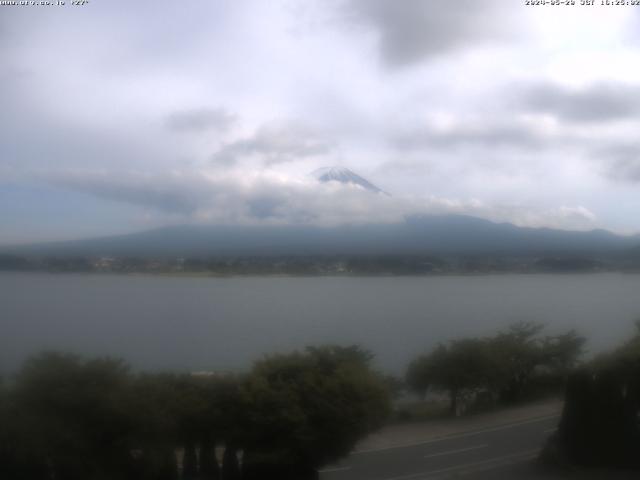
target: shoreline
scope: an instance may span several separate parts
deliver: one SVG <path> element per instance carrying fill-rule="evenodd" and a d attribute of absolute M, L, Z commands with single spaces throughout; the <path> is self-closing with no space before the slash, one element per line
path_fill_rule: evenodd
<path fill-rule="evenodd" d="M 128 272 L 106 271 L 66 271 L 44 270 L 0 270 L 0 275 L 7 274 L 47 274 L 52 276 L 61 275 L 123 276 L 130 277 L 156 277 L 179 278 L 214 278 L 218 279 L 235 278 L 431 278 L 454 277 L 478 277 L 514 275 L 523 276 L 543 275 L 554 276 L 588 276 L 617 274 L 622 275 L 640 275 L 640 270 L 611 270 L 589 271 L 520 271 L 516 270 L 508 271 L 468 272 L 461 271 L 415 274 L 405 274 L 384 272 L 378 273 L 313 273 L 307 274 L 285 273 L 239 273 L 191 272 Z"/>

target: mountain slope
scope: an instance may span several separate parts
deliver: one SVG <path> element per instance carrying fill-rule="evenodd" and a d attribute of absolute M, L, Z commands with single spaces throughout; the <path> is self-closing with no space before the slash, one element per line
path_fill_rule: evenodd
<path fill-rule="evenodd" d="M 319 181 L 323 183 L 334 181 L 345 184 L 350 184 L 359 186 L 368 191 L 376 193 L 387 193 L 382 190 L 364 178 L 347 168 L 336 166 L 331 167 L 325 167 L 318 169 L 310 174 Z"/>
<path fill-rule="evenodd" d="M 27 255 L 90 256 L 185 256 L 331 255 L 342 254 L 413 254 L 523 256 L 532 255 L 609 255 L 621 253 L 640 245 L 640 238 L 619 236 L 603 230 L 584 232 L 546 229 L 522 228 L 506 223 L 499 224 L 473 217 L 453 215 L 411 217 L 400 223 L 387 224 L 350 225 L 334 227 L 298 226 L 174 226 L 127 235 L 68 242 L 51 243 L 0 249 L 4 253 Z"/>

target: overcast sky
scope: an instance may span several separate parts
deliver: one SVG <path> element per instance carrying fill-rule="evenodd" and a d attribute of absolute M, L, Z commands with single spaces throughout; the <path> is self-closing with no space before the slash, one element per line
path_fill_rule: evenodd
<path fill-rule="evenodd" d="M 394 222 L 409 214 L 456 212 L 524 225 L 578 229 L 605 228 L 624 233 L 640 232 L 640 7 L 524 6 L 524 0 L 211 0 L 157 1 L 93 0 L 80 6 L 0 6 L 0 244 L 83 237 L 142 230 L 168 224 L 193 223 L 289 223 Z M 393 196 L 377 195 L 347 186 L 319 184 L 306 174 L 317 168 L 339 164 L 357 172 Z"/>

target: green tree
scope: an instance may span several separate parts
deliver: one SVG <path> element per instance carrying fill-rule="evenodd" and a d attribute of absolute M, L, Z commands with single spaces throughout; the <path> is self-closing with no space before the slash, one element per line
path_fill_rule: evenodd
<path fill-rule="evenodd" d="M 241 475 L 238 459 L 238 454 L 237 450 L 233 444 L 227 443 L 224 452 L 223 457 L 222 476 L 223 480 L 240 480 L 243 476 L 244 479 L 249 478 L 249 474 Z"/>
<path fill-rule="evenodd" d="M 245 410 L 242 401 L 241 385 L 244 381 L 243 376 L 231 375 L 217 375 L 203 379 L 204 394 L 206 406 L 202 414 L 201 424 L 203 428 L 200 432 L 203 443 L 207 443 L 213 446 L 217 443 L 239 444 L 240 439 L 244 433 L 244 426 Z"/>
<path fill-rule="evenodd" d="M 572 330 L 561 335 L 541 337 L 540 334 L 545 325 L 531 322 L 521 322 L 510 326 L 506 332 L 501 332 L 490 340 L 491 350 L 494 357 L 495 372 L 493 384 L 503 402 L 511 403 L 520 400 L 537 373 L 545 372 L 565 379 L 569 372 L 576 366 L 583 351 L 585 339 Z"/>
<path fill-rule="evenodd" d="M 406 373 L 407 384 L 415 392 L 423 396 L 429 389 L 445 391 L 449 394 L 451 414 L 455 414 L 459 411 L 460 401 L 465 397 L 477 397 L 482 393 L 492 403 L 499 399 L 505 402 L 515 402 L 521 398 L 537 374 L 544 375 L 564 382 L 570 370 L 576 366 L 582 353 L 585 340 L 572 330 L 561 335 L 540 337 L 544 325 L 528 322 L 520 322 L 512 325 L 505 331 L 499 333 L 493 337 L 462 339 L 439 345 L 431 353 L 417 357 L 410 364 Z"/>
<path fill-rule="evenodd" d="M 43 480 L 48 479 L 50 475 L 45 463 L 44 455 L 39 454 L 35 447 L 36 443 L 36 436 L 28 431 L 25 427 L 28 422 L 16 404 L 14 395 L 0 383 L 0 478 L 15 480 Z"/>
<path fill-rule="evenodd" d="M 200 480 L 220 480 L 220 467 L 219 467 L 215 452 L 215 444 L 208 439 L 204 439 L 200 447 L 200 452 L 199 456 L 200 460 Z"/>
<path fill-rule="evenodd" d="M 206 407 L 203 412 L 200 421 L 201 428 L 198 435 L 201 440 L 200 447 L 200 475 L 203 480 L 216 480 L 221 477 L 232 479 L 240 477 L 240 472 L 235 445 L 239 444 L 245 433 L 246 419 L 246 409 L 242 402 L 241 387 L 244 378 L 234 375 L 214 375 L 199 379 L 204 389 L 203 391 Z M 216 445 L 225 445 L 225 451 L 222 472 L 217 462 L 214 449 Z"/>
<path fill-rule="evenodd" d="M 191 441 L 187 441 L 184 448 L 184 452 L 182 470 L 182 480 L 196 480 L 198 476 L 198 462 L 196 449 L 196 445 Z"/>
<path fill-rule="evenodd" d="M 451 342 L 447 345 L 440 345 L 428 356 L 424 366 L 433 387 L 448 392 L 450 400 L 450 412 L 453 416 L 459 413 L 460 403 L 462 399 L 488 387 L 490 374 L 492 365 L 487 342 L 480 339 L 459 339 Z"/>
<path fill-rule="evenodd" d="M 547 336 L 543 341 L 541 346 L 543 362 L 546 366 L 555 372 L 565 376 L 577 366 L 580 359 L 584 352 L 584 346 L 586 339 L 578 334 L 575 330 L 571 330 L 566 333 L 554 336 Z"/>
<path fill-rule="evenodd" d="M 640 414 L 640 323 L 635 336 L 613 351 L 600 356 L 569 375 L 566 391 L 564 408 L 558 431 L 548 442 L 545 452 L 547 458 L 563 458 L 575 463 L 584 465 L 614 467 L 640 471 L 640 425 L 638 421 Z"/>
<path fill-rule="evenodd" d="M 429 355 L 422 355 L 412 360 L 408 367 L 405 376 L 405 381 L 410 390 L 414 392 L 424 399 L 430 387 L 433 383 L 433 376 L 431 372 L 432 363 Z"/>
<path fill-rule="evenodd" d="M 370 369 L 371 354 L 356 347 L 325 346 L 285 355 L 274 355 L 257 362 L 243 387 L 243 402 L 247 417 L 247 435 L 243 438 L 245 478 L 264 478 L 268 475 L 283 479 L 294 479 L 314 478 L 316 469 L 349 453 L 359 439 L 379 426 L 389 412 L 388 392 L 381 377 Z"/>
<path fill-rule="evenodd" d="M 545 360 L 541 345 L 541 341 L 538 335 L 545 326 L 531 322 L 520 322 L 510 326 L 506 332 L 501 332 L 490 340 L 492 354 L 494 355 L 495 374 L 493 382 L 499 393 L 501 399 L 506 402 L 513 402 L 518 400 L 538 365 L 542 364 Z"/>
<path fill-rule="evenodd" d="M 50 470 L 49 474 L 60 480 L 89 479 L 111 477 L 129 478 L 131 463 L 129 438 L 132 428 L 124 402 L 129 380 L 128 367 L 120 360 L 100 359 L 84 361 L 75 356 L 55 353 L 45 353 L 28 360 L 17 377 L 14 394 L 21 418 L 21 426 L 33 449 L 33 455 L 46 460 Z"/>
<path fill-rule="evenodd" d="M 184 436 L 185 424 L 184 412 L 190 402 L 190 394 L 185 386 L 188 382 L 183 375 L 160 373 L 158 374 L 142 374 L 136 377 L 133 381 L 128 402 L 129 414 L 135 419 L 134 444 L 141 453 L 139 460 L 141 470 L 144 474 L 144 478 L 149 480 L 158 478 L 169 479 L 178 478 L 175 450 L 185 444 Z"/>

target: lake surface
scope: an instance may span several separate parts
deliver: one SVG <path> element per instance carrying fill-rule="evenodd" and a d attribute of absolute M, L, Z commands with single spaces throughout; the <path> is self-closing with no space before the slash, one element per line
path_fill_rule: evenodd
<path fill-rule="evenodd" d="M 123 357 L 137 368 L 191 370 L 243 370 L 264 353 L 289 350 L 326 342 L 357 343 L 375 352 L 378 366 L 392 373 L 401 373 L 411 358 L 442 341 L 462 336 L 490 334 L 514 321 L 533 320 L 547 323 L 549 334 L 573 328 L 589 338 L 588 348 L 593 352 L 614 346 L 634 332 L 633 320 L 640 318 L 640 275 L 608 274 L 578 275 L 519 275 L 412 277 L 215 278 L 62 274 L 0 273 L 0 371 L 13 371 L 27 356 L 45 348 Z"/>

